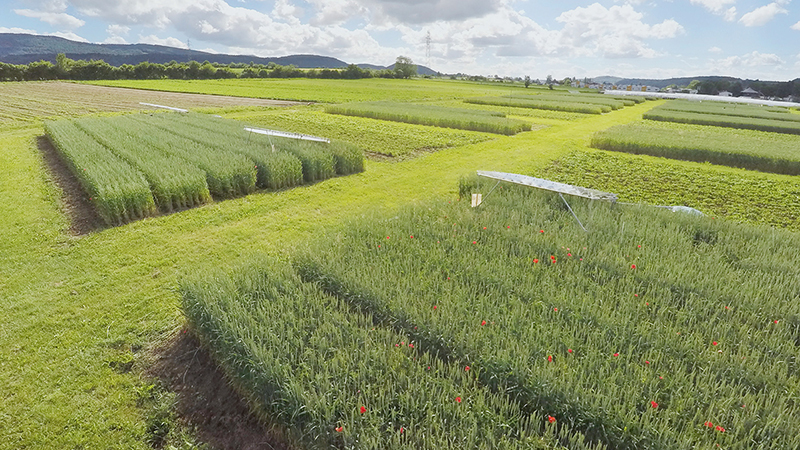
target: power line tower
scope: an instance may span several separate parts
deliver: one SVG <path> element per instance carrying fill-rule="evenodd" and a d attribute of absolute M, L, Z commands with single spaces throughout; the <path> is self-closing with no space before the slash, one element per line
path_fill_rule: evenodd
<path fill-rule="evenodd" d="M 431 59 L 431 43 L 432 39 L 431 36 L 430 31 L 428 31 L 426 37 L 426 64 L 429 69 L 431 66 L 430 57 Z"/>

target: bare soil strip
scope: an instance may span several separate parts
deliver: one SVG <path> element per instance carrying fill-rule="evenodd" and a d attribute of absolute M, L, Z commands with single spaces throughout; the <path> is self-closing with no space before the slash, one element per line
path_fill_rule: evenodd
<path fill-rule="evenodd" d="M 148 368 L 146 375 L 161 380 L 169 389 L 177 394 L 177 412 L 190 428 L 195 430 L 198 438 L 215 449 L 226 450 L 293 450 L 280 430 L 263 425 L 250 411 L 247 405 L 230 385 L 224 373 L 220 371 L 209 355 L 201 346 L 198 340 L 190 334 L 181 332 L 155 354 L 156 361 Z"/>

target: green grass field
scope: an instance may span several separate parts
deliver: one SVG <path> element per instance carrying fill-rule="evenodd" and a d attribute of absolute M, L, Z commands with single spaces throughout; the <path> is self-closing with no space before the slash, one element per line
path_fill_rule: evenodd
<path fill-rule="evenodd" d="M 36 141 L 45 131 L 36 121 L 0 123 L 0 249 L 0 304 L 5 316 L 0 331 L 0 449 L 107 448 L 148 449 L 153 437 L 153 427 L 174 402 L 174 394 L 164 392 L 143 374 L 152 351 L 174 337 L 185 324 L 177 286 L 188 276 L 209 267 L 228 268 L 247 255 L 266 254 L 284 261 L 294 248 L 355 216 L 384 212 L 390 214 L 405 205 L 439 198 L 456 202 L 459 178 L 478 169 L 545 174 L 556 160 L 567 161 L 567 155 L 586 151 L 593 132 L 642 119 L 642 114 L 663 101 L 654 101 L 576 120 L 547 119 L 549 127 L 507 138 L 466 132 L 458 135 L 420 134 L 411 146 L 401 142 L 412 130 L 393 128 L 367 138 L 375 152 L 391 154 L 394 145 L 425 149 L 427 136 L 449 142 L 446 149 L 394 164 L 368 161 L 364 173 L 331 179 L 297 189 L 254 194 L 73 237 L 61 195 L 45 165 Z M 321 81 L 317 80 L 231 80 L 199 82 L 150 81 L 125 83 L 151 89 L 324 101 L 403 100 L 448 100 L 485 95 L 507 95 L 512 88 L 494 85 L 418 80 Z M 282 111 L 250 109 L 217 110 L 220 115 L 257 124 L 293 125 L 293 117 L 304 118 L 303 128 L 291 131 L 335 130 L 348 122 L 314 124 L 314 118 L 327 115 L 313 108 Z M 174 422 L 165 444 L 188 449 L 198 442 L 191 431 L 180 427 Z M 786 213 L 776 209 L 777 218 L 762 219 L 756 214 L 747 221 L 788 226 Z M 784 177 L 787 198 L 800 192 L 800 182 Z M 720 192 L 715 201 L 726 203 L 739 199 L 739 191 Z M 708 168 L 697 164 L 693 181 L 702 185 Z M 360 142 L 351 132 L 340 130 L 331 137 Z M 768 190 L 772 176 L 750 178 Z M 355 122 L 365 131 L 372 129 L 368 118 Z M 730 168 L 729 177 L 743 177 L 747 172 Z M 722 211 L 716 217 L 742 218 Z"/>

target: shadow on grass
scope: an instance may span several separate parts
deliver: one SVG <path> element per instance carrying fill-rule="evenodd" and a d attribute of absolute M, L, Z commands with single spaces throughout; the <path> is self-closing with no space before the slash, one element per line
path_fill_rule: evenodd
<path fill-rule="evenodd" d="M 216 365 L 206 350 L 202 348 L 198 340 L 190 334 L 182 332 L 167 342 L 165 346 L 157 350 L 154 362 L 144 375 L 160 380 L 166 388 L 175 393 L 178 419 L 194 431 L 198 439 L 207 444 L 210 448 L 225 450 L 229 449 L 254 450 L 258 449 L 283 450 L 293 450 L 281 429 L 263 424 L 249 409 L 246 403 L 230 385 L 226 376 Z"/>

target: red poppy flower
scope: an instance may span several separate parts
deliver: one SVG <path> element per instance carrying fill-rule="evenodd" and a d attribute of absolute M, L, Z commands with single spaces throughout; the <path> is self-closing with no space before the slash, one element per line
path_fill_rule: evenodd
<path fill-rule="evenodd" d="M 569 352 L 567 353 L 573 353 L 573 350 L 571 349 L 566 350 Z"/>
<path fill-rule="evenodd" d="M 708 421 L 709 422 L 705 422 L 704 425 L 710 428 L 713 428 L 714 426 L 714 424 L 712 422 Z"/>
<path fill-rule="evenodd" d="M 641 245 L 638 245 L 638 248 L 641 248 Z"/>
<path fill-rule="evenodd" d="M 717 341 L 713 341 L 712 344 L 713 346 L 717 346 L 718 344 L 718 342 Z"/>
<path fill-rule="evenodd" d="M 404 427 L 401 427 L 400 430 L 399 430 L 401 434 L 404 433 Z"/>
<path fill-rule="evenodd" d="M 486 321 L 484 320 L 482 320 L 481 325 L 481 326 L 485 326 L 486 325 Z"/>
<path fill-rule="evenodd" d="M 334 431 L 341 432 L 343 431 L 343 428 L 344 427 L 340 426 L 334 429 L 336 430 Z"/>
<path fill-rule="evenodd" d="M 555 260 L 557 258 L 553 255 L 550 256 L 551 260 Z"/>
<path fill-rule="evenodd" d="M 654 409 L 658 407 L 658 403 L 654 401 L 651 401 L 651 405 Z"/>
<path fill-rule="evenodd" d="M 619 355 L 619 353 L 614 353 L 613 355 L 614 357 L 618 357 Z"/>
<path fill-rule="evenodd" d="M 476 244 L 477 244 L 477 241 L 474 241 L 471 243 Z"/>
<path fill-rule="evenodd" d="M 552 355 L 548 355 L 547 360 L 549 361 L 547 362 L 552 362 L 553 358 Z"/>
<path fill-rule="evenodd" d="M 470 366 L 465 366 L 465 371 L 469 371 L 470 370 Z"/>
<path fill-rule="evenodd" d="M 716 426 L 716 430 L 720 432 L 725 432 L 725 428 L 724 428 L 720 426 Z"/>
<path fill-rule="evenodd" d="M 640 296 L 638 294 L 634 294 L 635 298 L 636 297 Z"/>
<path fill-rule="evenodd" d="M 777 324 L 778 324 L 779 321 L 778 320 L 774 320 L 774 323 Z"/>
<path fill-rule="evenodd" d="M 632 264 L 631 267 L 631 269 L 636 269 L 636 265 L 634 264 Z"/>
<path fill-rule="evenodd" d="M 533 259 L 533 263 L 536 264 L 539 262 L 539 259 Z"/>
<path fill-rule="evenodd" d="M 649 366 L 650 362 L 651 361 L 646 360 L 645 363 L 646 364 L 648 364 Z"/>
<path fill-rule="evenodd" d="M 410 235 L 410 238 L 412 239 L 415 237 L 412 235 Z"/>
<path fill-rule="evenodd" d="M 435 306 L 434 304 L 433 309 L 436 310 L 437 308 L 436 304 Z"/>
<path fill-rule="evenodd" d="M 548 414 L 547 419 L 549 423 L 554 423 L 556 421 L 555 417 L 549 415 Z"/>
<path fill-rule="evenodd" d="M 488 229 L 486 228 L 488 227 L 483 227 L 484 230 Z"/>
<path fill-rule="evenodd" d="M 510 226 L 507 226 L 508 229 L 510 229 Z"/>
<path fill-rule="evenodd" d="M 540 233 L 544 233 L 544 230 L 540 230 Z"/>
<path fill-rule="evenodd" d="M 460 396 L 457 396 L 455 400 L 457 401 L 455 402 L 461 403 L 462 400 Z"/>
<path fill-rule="evenodd" d="M 386 239 L 390 239 L 390 236 L 386 236 Z"/>
<path fill-rule="evenodd" d="M 558 312 L 558 308 L 554 308 L 552 309 L 556 312 Z"/>
<path fill-rule="evenodd" d="M 363 414 L 366 412 L 366 408 L 363 406 L 361 406 L 360 409 L 360 413 Z"/>

